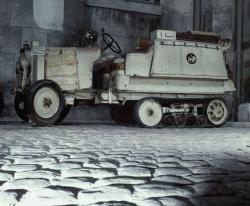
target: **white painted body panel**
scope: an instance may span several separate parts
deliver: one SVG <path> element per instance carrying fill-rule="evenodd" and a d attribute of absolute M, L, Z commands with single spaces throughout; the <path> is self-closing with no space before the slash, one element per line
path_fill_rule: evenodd
<path fill-rule="evenodd" d="M 78 73 L 78 69 L 76 52 L 76 48 L 49 48 L 46 50 L 45 63 L 45 78 L 54 81 L 59 84 L 63 91 L 64 90 L 74 90 L 79 89 Z"/>
<path fill-rule="evenodd" d="M 124 75 L 120 74 L 116 74 L 114 80 L 115 78 L 113 86 L 115 90 L 121 91 L 142 92 L 151 93 L 149 92 L 162 93 L 168 93 L 175 94 L 173 93 L 182 94 L 223 94 L 226 92 L 235 91 L 234 85 L 231 80 L 194 79 L 172 78 L 165 78 L 163 77 L 159 78 L 131 77 Z"/>
<path fill-rule="evenodd" d="M 131 53 L 127 54 L 125 72 L 113 72 L 112 76 L 114 77 L 113 89 L 118 92 L 134 92 L 155 93 L 201 95 L 223 95 L 227 92 L 232 92 L 236 90 L 233 82 L 228 77 L 224 60 L 223 49 L 219 44 L 192 42 L 188 42 L 177 40 L 173 37 L 171 37 L 171 33 L 168 34 L 158 30 L 158 33 L 152 34 L 157 38 L 148 53 L 143 54 L 139 53 Z M 190 53 L 196 55 L 196 62 L 192 64 L 188 62 L 187 57 Z"/>
<path fill-rule="evenodd" d="M 92 47 L 87 47 L 85 48 L 77 48 L 76 53 L 77 51 L 78 69 L 79 88 L 80 89 L 88 89 L 92 88 L 93 80 L 93 65 L 96 60 L 100 58 L 101 52 L 102 51 L 98 48 Z"/>
<path fill-rule="evenodd" d="M 135 53 L 131 53 L 127 54 L 126 59 L 126 75 L 131 76 L 137 76 L 148 77 L 150 73 L 150 70 L 152 62 L 154 51 L 154 47 L 152 47 L 149 52 L 145 53 L 138 53 L 140 52 Z"/>
<path fill-rule="evenodd" d="M 57 83 L 61 87 L 63 91 L 73 91 L 83 89 L 91 89 L 92 87 L 93 64 L 100 56 L 101 52 L 99 48 L 93 48 L 89 47 L 85 48 L 73 48 L 49 48 L 43 49 L 39 48 L 35 48 L 32 56 L 33 62 L 32 66 L 33 76 L 33 81 L 37 81 L 43 79 L 48 79 L 53 81 Z"/>
<path fill-rule="evenodd" d="M 37 81 L 41 80 L 45 78 L 45 48 L 43 47 L 33 47 L 33 48 L 30 55 L 30 61 L 29 59 L 32 69 L 32 81 Z"/>
<path fill-rule="evenodd" d="M 224 79 L 224 80 L 228 79 L 224 60 L 223 56 L 223 52 L 222 48 L 218 45 L 210 44 L 189 42 L 179 41 L 163 41 L 155 40 L 155 49 L 151 75 L 154 76 L 176 77 L 201 78 Z M 187 55 L 191 53 L 197 57 L 197 63 L 193 64 L 188 63 L 187 59 Z"/>
<path fill-rule="evenodd" d="M 44 56 L 45 61 L 44 65 L 41 63 L 35 64 L 34 71 L 44 69 L 45 78 L 57 82 L 64 92 L 75 92 L 77 99 L 83 99 L 90 98 L 99 103 L 119 103 L 117 101 L 136 100 L 140 97 L 154 96 L 154 94 L 162 97 L 181 96 L 198 97 L 205 98 L 209 95 L 219 95 L 223 96 L 226 92 L 231 92 L 235 91 L 234 83 L 228 78 L 223 55 L 223 49 L 219 44 L 215 44 L 194 42 L 188 42 L 176 40 L 176 32 L 167 32 L 159 31 L 151 36 L 156 38 L 148 52 L 144 53 L 135 52 L 127 54 L 125 62 L 125 69 L 113 71 L 110 75 L 105 73 L 107 82 L 111 83 L 109 89 L 99 89 L 97 92 L 93 87 L 93 65 L 99 58 L 101 54 L 101 49 L 91 47 L 83 48 L 51 48 L 45 49 Z M 187 59 L 188 54 L 192 54 L 196 56 L 195 63 L 189 63 Z M 42 71 L 38 71 L 34 74 L 38 74 L 42 78 Z"/>

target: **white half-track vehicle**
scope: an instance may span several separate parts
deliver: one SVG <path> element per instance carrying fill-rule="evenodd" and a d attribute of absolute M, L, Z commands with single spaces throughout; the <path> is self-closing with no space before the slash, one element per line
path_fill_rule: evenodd
<path fill-rule="evenodd" d="M 50 48 L 40 47 L 34 43 L 31 47 L 26 45 L 21 49 L 19 62 L 17 64 L 17 78 L 21 82 L 15 90 L 16 98 L 15 104 L 18 115 L 25 121 L 31 120 L 34 124 L 42 126 L 53 125 L 63 121 L 72 106 L 79 104 L 96 105 L 104 104 L 110 106 L 112 119 L 119 123 L 127 123 L 134 122 L 144 127 L 154 127 L 162 123 L 166 125 L 187 125 L 194 124 L 202 126 L 208 123 L 214 126 L 222 126 L 229 117 L 229 110 L 224 100 L 225 93 L 235 91 L 234 83 L 229 78 L 224 59 L 224 53 L 230 46 L 217 35 L 209 33 L 193 32 L 180 33 L 164 30 L 157 30 L 151 34 L 151 40 L 141 40 L 136 51 L 126 54 L 125 58 L 118 58 L 100 64 L 101 49 L 93 47 L 79 48 Z M 107 47 L 117 53 L 121 52 L 119 46 L 110 35 L 103 33 L 102 37 Z"/>

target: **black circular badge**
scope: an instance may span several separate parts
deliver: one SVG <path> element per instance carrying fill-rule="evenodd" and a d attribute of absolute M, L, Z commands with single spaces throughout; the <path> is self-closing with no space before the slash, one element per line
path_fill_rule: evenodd
<path fill-rule="evenodd" d="M 197 62 L 197 58 L 195 54 L 191 53 L 189 53 L 186 58 L 188 63 L 191 64 L 195 64 Z"/>

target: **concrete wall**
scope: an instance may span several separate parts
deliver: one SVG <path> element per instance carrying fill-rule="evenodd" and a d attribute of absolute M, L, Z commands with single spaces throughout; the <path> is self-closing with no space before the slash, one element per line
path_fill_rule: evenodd
<path fill-rule="evenodd" d="M 193 0 L 161 0 L 161 3 L 163 7 L 163 15 L 161 19 L 161 27 L 164 29 L 168 29 L 175 30 L 180 32 L 193 30 Z"/>
<path fill-rule="evenodd" d="M 101 7 L 85 5 L 86 0 L 0 0 L 0 82 L 4 85 L 5 97 L 5 108 L 4 110 L 6 115 L 14 114 L 12 100 L 9 96 L 8 91 L 10 87 L 7 81 L 13 81 L 14 77 L 15 65 L 19 49 L 24 41 L 38 40 L 43 46 L 75 46 L 80 45 L 77 32 L 81 32 L 85 28 L 92 28 L 100 34 L 103 27 L 107 33 L 111 33 L 120 44 L 124 54 L 131 50 L 136 46 L 137 38 L 142 36 L 149 37 L 150 31 L 159 28 L 181 31 L 189 31 L 193 29 L 193 16 L 194 0 L 159 0 L 162 7 L 162 16 L 114 9 L 105 8 Z M 225 38 L 235 39 L 235 0 L 201 0 L 200 28 L 204 31 L 211 31 L 219 33 Z M 250 28 L 249 24 L 250 16 L 250 0 L 245 0 L 244 27 L 244 85 L 246 85 L 250 78 L 250 45 Z M 235 53 L 233 49 L 227 53 L 227 63 L 230 67 L 232 71 L 235 71 Z M 97 45 L 101 46 L 100 39 Z"/>

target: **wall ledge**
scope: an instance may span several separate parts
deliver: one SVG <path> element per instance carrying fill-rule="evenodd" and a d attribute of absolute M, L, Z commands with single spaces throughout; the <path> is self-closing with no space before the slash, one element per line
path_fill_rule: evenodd
<path fill-rule="evenodd" d="M 159 16 L 163 14 L 163 10 L 161 5 L 145 3 L 129 1 L 125 0 L 87 0 L 86 3 L 87 6 L 98 7 L 103 8 L 120 10 L 134 12 L 148 14 L 157 15 Z"/>

